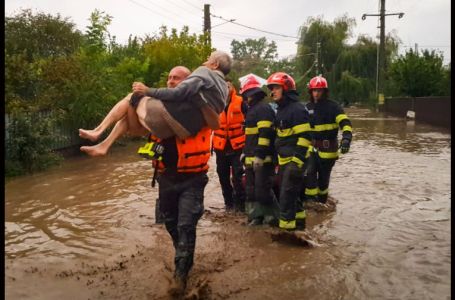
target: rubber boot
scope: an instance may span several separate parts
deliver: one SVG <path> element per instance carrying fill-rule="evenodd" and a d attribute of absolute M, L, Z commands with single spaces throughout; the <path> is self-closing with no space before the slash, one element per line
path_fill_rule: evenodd
<path fill-rule="evenodd" d="M 168 290 L 168 294 L 174 299 L 183 299 L 187 283 L 187 277 L 185 276 L 183 277 L 176 274 L 175 274 Z"/>
<path fill-rule="evenodd" d="M 296 230 L 305 230 L 306 226 L 306 218 L 302 219 L 296 219 Z"/>

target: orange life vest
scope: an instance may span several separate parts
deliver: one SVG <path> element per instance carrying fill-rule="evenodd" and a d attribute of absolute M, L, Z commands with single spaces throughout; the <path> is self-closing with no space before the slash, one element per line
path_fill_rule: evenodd
<path fill-rule="evenodd" d="M 224 150 L 228 139 L 230 143 L 232 148 L 235 150 L 244 148 L 245 142 L 245 133 L 243 127 L 244 122 L 245 118 L 242 112 L 242 101 L 243 101 L 241 96 L 236 95 L 235 90 L 233 90 L 230 95 L 231 102 L 228 107 L 227 114 L 225 110 L 223 110 L 220 115 L 220 128 L 214 132 L 213 143 L 214 149 L 219 150 Z"/>
<path fill-rule="evenodd" d="M 209 127 L 204 127 L 195 136 L 184 139 L 175 138 L 177 149 L 178 158 L 177 161 L 177 172 L 182 173 L 193 173 L 205 171 L 209 168 L 207 163 L 210 158 L 211 140 L 211 135 L 212 131 Z M 161 172 L 166 168 L 162 161 L 154 160 L 154 167 L 158 167 Z M 153 137 L 154 141 L 160 142 L 160 139 Z"/>

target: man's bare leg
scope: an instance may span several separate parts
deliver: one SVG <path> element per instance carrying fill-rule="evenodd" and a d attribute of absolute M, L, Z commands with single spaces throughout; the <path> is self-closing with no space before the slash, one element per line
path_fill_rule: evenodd
<path fill-rule="evenodd" d="M 79 149 L 91 156 L 101 156 L 106 154 L 114 142 L 116 140 L 127 133 L 130 135 L 139 136 L 143 136 L 150 132 L 150 130 L 142 126 L 138 119 L 138 115 L 133 107 L 129 106 L 127 116 L 118 121 L 109 135 L 105 140 L 98 144 L 93 146 L 83 146 Z M 141 101 L 137 107 L 141 106 L 141 109 L 145 109 L 145 105 L 140 106 L 140 103 L 147 101 Z"/>
<path fill-rule="evenodd" d="M 100 136 L 109 126 L 125 117 L 128 112 L 128 108 L 130 107 L 129 103 L 132 93 L 131 93 L 117 103 L 110 111 L 99 125 L 95 129 L 91 130 L 79 129 L 79 136 L 83 138 L 91 140 L 93 142 L 97 140 Z"/>
<path fill-rule="evenodd" d="M 117 122 L 113 129 L 106 139 L 100 143 L 96 145 L 92 146 L 84 146 L 80 147 L 80 150 L 86 153 L 91 156 L 101 156 L 106 154 L 116 139 L 125 134 L 128 130 L 128 123 L 125 116 L 124 118 Z"/>

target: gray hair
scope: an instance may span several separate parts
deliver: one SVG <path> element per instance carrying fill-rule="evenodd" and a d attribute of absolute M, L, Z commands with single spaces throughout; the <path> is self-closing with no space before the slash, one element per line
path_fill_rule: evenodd
<path fill-rule="evenodd" d="M 232 60 L 231 56 L 227 53 L 226 52 L 217 50 L 211 53 L 211 56 L 219 65 L 218 69 L 225 75 L 226 75 L 230 72 L 232 65 L 233 60 Z"/>

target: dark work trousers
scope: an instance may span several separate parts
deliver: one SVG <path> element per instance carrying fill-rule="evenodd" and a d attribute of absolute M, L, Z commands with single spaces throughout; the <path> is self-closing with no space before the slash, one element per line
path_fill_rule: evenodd
<path fill-rule="evenodd" d="M 259 219 L 264 223 L 272 225 L 278 223 L 279 213 L 279 208 L 278 201 L 273 190 L 273 183 L 275 172 L 274 164 L 266 163 L 261 167 L 257 167 L 254 169 L 251 167 L 247 167 L 245 171 L 246 173 L 246 185 L 247 195 L 246 197 L 248 221 L 255 219 Z"/>
<path fill-rule="evenodd" d="M 216 156 L 217 172 L 219 179 L 226 208 L 239 210 L 243 211 L 245 204 L 245 189 L 242 183 L 242 177 L 244 173 L 243 165 L 240 160 L 241 151 L 236 151 L 227 153 L 223 151 L 216 151 Z M 232 184 L 231 181 L 231 167 L 232 169 Z"/>
<path fill-rule="evenodd" d="M 303 176 L 304 170 L 291 167 L 289 166 L 294 163 L 288 163 L 280 166 L 279 174 L 280 186 L 280 195 L 279 199 L 280 213 L 280 220 L 290 221 L 295 220 L 296 212 L 303 210 L 303 204 L 300 197 L 300 193 L 302 186 Z"/>
<path fill-rule="evenodd" d="M 320 158 L 318 154 L 313 151 L 307 161 L 307 166 L 301 192 L 301 196 L 306 200 L 317 200 L 320 202 L 325 203 L 327 200 L 329 184 L 331 172 L 335 164 L 336 159 L 330 159 Z"/>
<path fill-rule="evenodd" d="M 184 176 L 175 176 L 163 174 L 159 176 L 159 196 L 160 202 L 159 207 L 164 216 L 164 222 L 167 230 L 172 238 L 175 251 L 175 275 L 181 278 L 186 278 L 193 264 L 193 260 L 196 240 L 196 227 L 198 222 L 204 211 L 203 200 L 205 187 L 209 179 L 205 172 L 186 177 Z"/>

